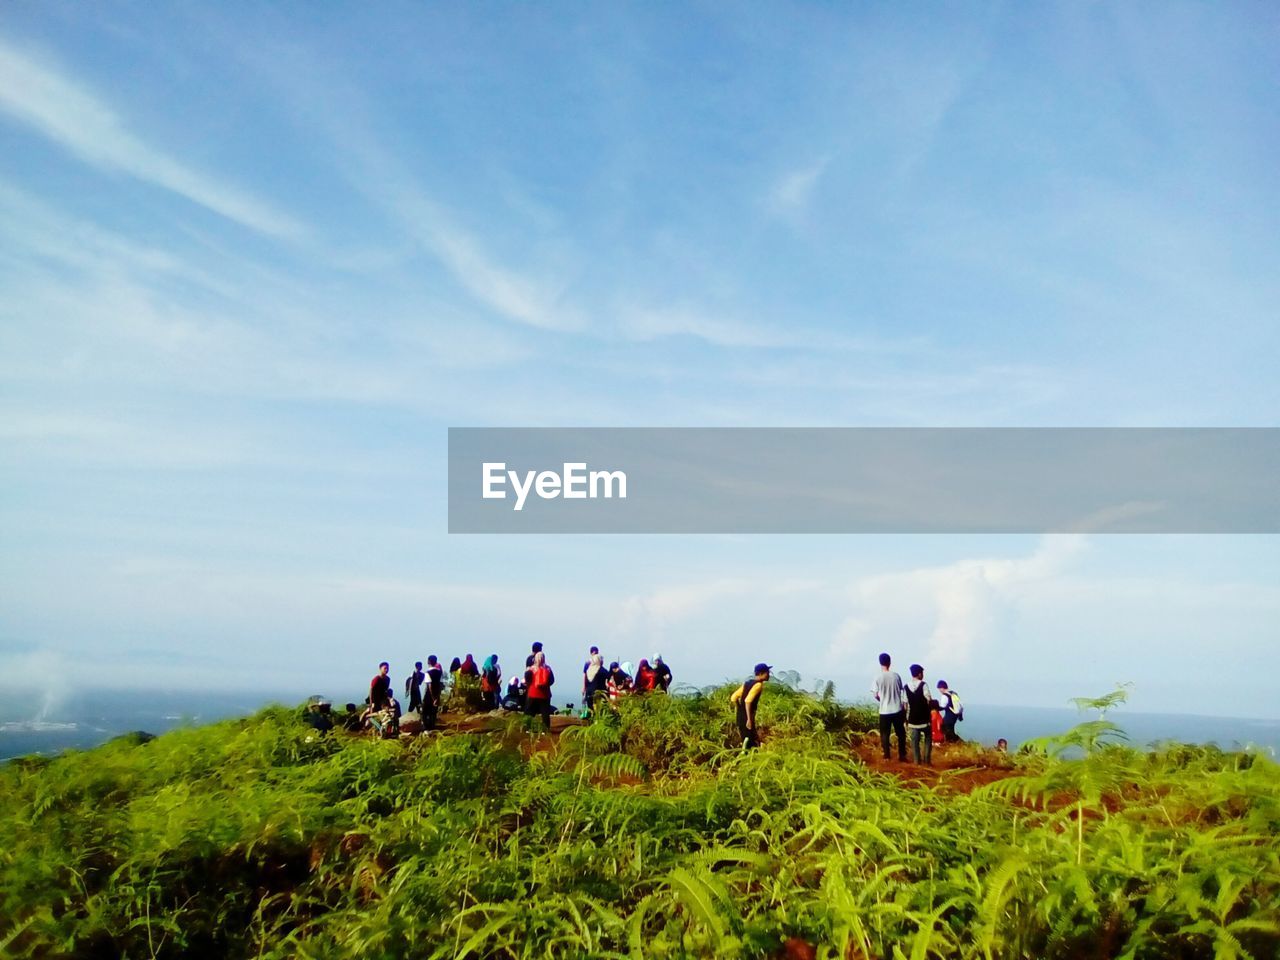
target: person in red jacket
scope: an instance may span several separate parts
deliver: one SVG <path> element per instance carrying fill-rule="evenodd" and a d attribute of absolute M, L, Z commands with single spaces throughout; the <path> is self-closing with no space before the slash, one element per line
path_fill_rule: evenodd
<path fill-rule="evenodd" d="M 540 651 L 533 655 L 533 661 L 529 670 L 529 681 L 526 702 L 529 716 L 542 716 L 544 727 L 548 732 L 551 728 L 551 688 L 555 681 L 554 673 L 546 663 L 545 655 Z"/>
<path fill-rule="evenodd" d="M 658 674 L 650 665 L 647 659 L 642 659 L 636 671 L 635 684 L 636 691 L 641 693 L 653 691 L 658 686 Z"/>

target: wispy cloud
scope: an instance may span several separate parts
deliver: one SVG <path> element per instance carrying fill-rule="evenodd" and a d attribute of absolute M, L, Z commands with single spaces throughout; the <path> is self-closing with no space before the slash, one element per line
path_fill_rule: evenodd
<path fill-rule="evenodd" d="M 46 60 L 29 55 L 0 40 L 0 111 L 36 130 L 85 161 L 104 170 L 123 174 L 172 192 L 245 227 L 272 237 L 294 239 L 302 235 L 302 227 L 293 219 L 238 188 L 197 171 L 136 135 L 105 100 Z"/>
<path fill-rule="evenodd" d="M 823 157 L 818 160 L 787 172 L 775 183 L 768 198 L 770 209 L 776 214 L 783 217 L 794 217 L 807 209 L 815 189 L 830 163 L 830 157 Z"/>

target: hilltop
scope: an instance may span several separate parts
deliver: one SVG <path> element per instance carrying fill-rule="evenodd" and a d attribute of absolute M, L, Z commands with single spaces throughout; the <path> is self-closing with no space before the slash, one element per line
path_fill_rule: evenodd
<path fill-rule="evenodd" d="M 941 753 L 934 772 L 880 760 L 866 738 L 873 717 L 865 710 L 780 687 L 769 690 L 760 711 L 764 748 L 747 754 L 733 747 L 727 693 L 626 699 L 617 714 L 589 726 L 560 722 L 553 737 L 528 732 L 522 718 L 471 720 L 447 731 L 402 742 L 311 730 L 297 710 L 273 708 L 245 718 L 0 768 L 7 813 L 0 825 L 0 953 L 16 956 L 515 957 L 1273 957 L 1280 948 L 1280 770 L 1263 756 L 1173 745 L 1146 753 L 1111 745 L 1089 724 L 1015 758 L 968 748 Z M 1074 760 L 1054 753 L 1068 744 L 1083 754 Z"/>

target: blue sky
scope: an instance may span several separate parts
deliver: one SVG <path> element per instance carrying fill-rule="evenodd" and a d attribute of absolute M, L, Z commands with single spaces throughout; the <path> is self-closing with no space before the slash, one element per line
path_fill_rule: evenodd
<path fill-rule="evenodd" d="M 885 648 L 987 703 L 1052 703 L 1134 679 L 1141 708 L 1280 717 L 1267 672 L 1280 635 L 1280 550 L 1275 537 L 450 537 L 445 534 L 445 429 L 451 425 L 703 425 L 1276 426 L 1280 407 L 1280 120 L 1280 13 L 1268 5 L 974 5 L 846 8 L 806 5 L 42 4 L 4 6 L 0 29 L 0 676 L 22 686 L 43 682 L 358 690 L 377 661 L 498 651 L 509 662 L 539 638 L 568 666 L 591 641 L 630 660 L 661 649 L 683 679 L 710 683 L 764 658 L 860 692 Z"/>

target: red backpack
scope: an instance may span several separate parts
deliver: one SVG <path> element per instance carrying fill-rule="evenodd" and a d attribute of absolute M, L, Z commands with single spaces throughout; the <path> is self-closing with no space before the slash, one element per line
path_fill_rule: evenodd
<path fill-rule="evenodd" d="M 552 682 L 552 674 L 550 668 L 545 666 L 533 668 L 531 680 L 528 690 L 528 696 L 533 699 L 548 699 L 550 695 L 550 687 Z"/>

